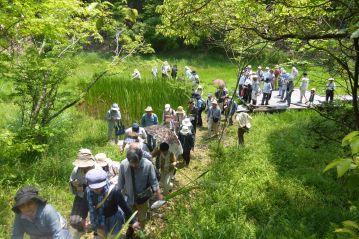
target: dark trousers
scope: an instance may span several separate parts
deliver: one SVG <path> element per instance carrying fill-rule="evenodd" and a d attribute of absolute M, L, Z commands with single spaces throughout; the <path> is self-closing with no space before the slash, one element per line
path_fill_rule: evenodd
<path fill-rule="evenodd" d="M 263 105 L 265 101 L 266 106 L 267 104 L 268 106 L 268 102 L 270 98 L 270 93 L 263 93 L 262 101 L 261 104 Z"/>
<path fill-rule="evenodd" d="M 156 141 L 152 135 L 148 134 L 147 135 L 147 146 L 148 146 L 150 151 L 154 151 L 153 150 L 156 146 Z"/>
<path fill-rule="evenodd" d="M 244 143 L 244 134 L 246 131 L 246 130 L 240 127 L 238 129 L 238 143 L 239 145 L 243 145 Z"/>
<path fill-rule="evenodd" d="M 286 97 L 288 108 L 290 106 L 291 102 L 291 96 L 293 91 L 287 91 L 287 93 Z"/>
<path fill-rule="evenodd" d="M 197 118 L 194 119 L 196 120 L 191 121 L 191 122 L 193 126 L 193 133 L 196 134 Z"/>
<path fill-rule="evenodd" d="M 203 110 L 201 109 L 198 110 L 197 121 L 197 125 L 201 127 L 203 126 L 202 115 Z"/>
<path fill-rule="evenodd" d="M 82 220 L 86 219 L 87 217 L 87 201 L 83 198 L 80 197 L 76 195 L 74 199 L 74 200 L 71 212 L 70 221 L 70 225 L 77 230 L 81 232 L 84 231 L 84 226 L 83 228 Z"/>
<path fill-rule="evenodd" d="M 327 103 L 329 99 L 331 103 L 332 102 L 333 102 L 334 95 L 334 91 L 332 90 L 326 90 L 326 101 Z"/>
<path fill-rule="evenodd" d="M 190 160 L 190 150 L 184 150 L 182 156 L 185 162 L 185 166 L 186 164 L 188 167 Z"/>

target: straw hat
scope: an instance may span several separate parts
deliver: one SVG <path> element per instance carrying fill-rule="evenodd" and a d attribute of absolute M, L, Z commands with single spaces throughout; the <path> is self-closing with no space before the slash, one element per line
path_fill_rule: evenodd
<path fill-rule="evenodd" d="M 76 160 L 73 163 L 73 165 L 78 167 L 83 168 L 91 167 L 95 165 L 95 160 L 90 150 L 88 149 L 80 149 L 77 156 Z"/>
<path fill-rule="evenodd" d="M 105 153 L 99 153 L 95 155 L 95 159 L 97 163 L 100 167 L 103 167 L 108 166 L 108 162 L 109 160 L 106 155 Z"/>
<path fill-rule="evenodd" d="M 192 124 L 189 118 L 186 118 L 182 120 L 182 126 L 188 126 L 188 127 L 192 126 Z"/>
<path fill-rule="evenodd" d="M 328 81 L 334 81 L 334 78 L 329 78 Z"/>
<path fill-rule="evenodd" d="M 312 88 L 311 91 L 316 91 L 316 88 Z"/>
<path fill-rule="evenodd" d="M 100 168 L 95 168 L 97 169 L 92 169 L 86 173 L 86 178 L 88 185 L 90 189 L 97 189 L 101 188 L 105 186 L 107 181 L 107 174 L 104 170 Z"/>
<path fill-rule="evenodd" d="M 111 110 L 119 111 L 119 107 L 117 103 L 113 103 L 111 107 Z"/>
<path fill-rule="evenodd" d="M 145 112 L 152 112 L 153 110 L 151 106 L 147 106 L 147 109 L 146 107 Z"/>
<path fill-rule="evenodd" d="M 186 125 L 182 127 L 180 131 L 181 134 L 186 135 L 190 133 L 191 133 L 191 131 L 189 127 L 189 126 Z"/>
<path fill-rule="evenodd" d="M 264 69 L 269 70 L 270 70 L 270 68 L 268 66 Z"/>
<path fill-rule="evenodd" d="M 180 113 L 184 114 L 185 113 L 183 107 L 181 106 L 180 105 L 177 109 L 176 113 Z"/>

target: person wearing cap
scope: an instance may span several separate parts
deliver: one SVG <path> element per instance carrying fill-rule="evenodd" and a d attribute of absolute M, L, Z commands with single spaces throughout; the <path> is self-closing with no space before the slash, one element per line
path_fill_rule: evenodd
<path fill-rule="evenodd" d="M 260 92 L 260 82 L 258 77 L 257 76 L 253 76 L 252 93 L 251 100 L 252 98 L 252 104 L 255 105 L 257 104 L 257 97 L 259 96 Z"/>
<path fill-rule="evenodd" d="M 164 61 L 161 67 L 162 77 L 163 78 L 169 78 L 169 74 L 171 70 L 171 68 L 168 62 L 166 61 Z"/>
<path fill-rule="evenodd" d="M 162 116 L 162 125 L 163 125 L 172 130 L 174 130 L 174 127 L 173 122 L 175 118 L 176 114 L 176 112 L 171 108 L 170 104 L 165 104 L 164 110 Z"/>
<path fill-rule="evenodd" d="M 246 113 L 245 112 L 241 112 L 236 114 L 236 121 L 238 125 L 238 129 L 237 133 L 238 137 L 238 144 L 240 145 L 244 144 L 244 133 L 248 132 L 251 127 L 251 122 L 252 118 Z"/>
<path fill-rule="evenodd" d="M 181 129 L 179 133 L 178 137 L 181 143 L 183 149 L 183 153 L 182 155 L 184 162 L 185 167 L 188 167 L 189 165 L 191 156 L 190 153 L 191 150 L 194 151 L 195 137 L 193 133 L 191 131 L 190 127 L 186 125 L 184 125 Z"/>
<path fill-rule="evenodd" d="M 15 214 L 15 218 L 13 224 L 11 239 L 23 239 L 25 234 L 29 235 L 31 239 L 35 238 L 54 239 L 73 239 L 67 227 L 65 219 L 45 200 L 38 195 L 38 189 L 31 186 L 27 186 L 18 190 L 15 196 L 15 203 L 12 209 Z"/>
<path fill-rule="evenodd" d="M 303 76 L 301 80 L 300 87 L 300 99 L 298 103 L 302 103 L 302 102 L 303 96 L 307 102 L 307 99 L 305 95 L 306 92 L 308 88 L 309 82 L 309 78 L 306 76 L 309 75 L 305 72 L 304 71 Z"/>
<path fill-rule="evenodd" d="M 89 211 L 91 226 L 95 235 L 98 235 L 104 238 L 110 235 L 114 236 L 120 232 L 123 225 L 132 215 L 132 211 L 128 206 L 120 190 L 114 185 L 110 185 L 108 178 L 108 174 L 100 168 L 90 170 L 86 174 L 86 179 L 88 183 L 86 190 L 85 198 L 87 203 L 87 207 L 86 210 Z M 139 223 L 133 219 L 129 224 L 135 229 L 139 229 Z M 123 218 L 122 211 L 124 214 L 125 218 Z"/>
<path fill-rule="evenodd" d="M 146 140 L 147 138 L 147 134 L 144 128 L 139 126 L 139 124 L 137 123 L 133 123 L 131 127 L 127 128 L 125 131 L 125 139 L 127 138 L 130 133 L 135 132 L 141 139 Z"/>
<path fill-rule="evenodd" d="M 217 100 L 213 100 L 212 103 L 212 105 L 208 111 L 207 115 L 208 129 L 208 137 L 209 139 L 212 135 L 212 130 L 213 130 L 215 135 L 218 135 L 219 131 L 219 127 L 221 116 L 221 110 L 218 106 Z"/>
<path fill-rule="evenodd" d="M 175 157 L 174 153 L 169 151 L 169 144 L 165 142 L 162 142 L 159 147 L 155 149 L 152 153 L 152 157 L 158 157 L 159 160 L 161 177 L 160 180 L 160 185 L 163 189 L 163 195 L 167 195 L 171 189 L 172 189 L 173 185 L 171 182 L 171 178 L 173 177 L 176 164 L 177 164 L 176 155 Z"/>
<path fill-rule="evenodd" d="M 110 110 L 107 112 L 106 117 L 106 118 L 108 122 L 108 140 L 112 140 L 112 135 L 116 128 L 117 127 L 119 127 L 121 119 L 121 116 L 120 109 L 117 103 L 113 103 Z M 115 134 L 115 142 L 117 145 L 119 136 Z"/>
<path fill-rule="evenodd" d="M 176 111 L 176 114 L 175 119 L 173 123 L 174 123 L 174 130 L 177 135 L 178 135 L 181 125 L 181 121 L 182 122 L 185 117 L 186 119 L 186 112 L 185 112 L 183 107 L 181 106 L 179 106 Z"/>
<path fill-rule="evenodd" d="M 336 86 L 334 80 L 334 78 L 330 78 L 329 77 L 328 82 L 326 86 L 326 101 L 327 103 L 329 99 L 330 102 L 333 102 L 334 97 L 334 93 Z"/>
<path fill-rule="evenodd" d="M 86 202 L 84 199 L 84 193 L 87 183 L 85 176 L 88 171 L 96 167 L 97 167 L 95 159 L 89 149 L 80 149 L 76 159 L 73 163 L 74 167 L 70 176 L 70 190 L 75 196 L 71 212 L 70 221 L 70 225 L 79 232 L 83 232 L 86 228 L 86 223 L 87 213 L 85 209 L 86 207 Z"/>
<path fill-rule="evenodd" d="M 119 171 L 119 167 L 120 163 L 116 161 L 114 161 L 107 157 L 105 153 L 99 153 L 95 155 L 96 164 L 100 167 L 106 172 L 107 172 L 109 181 L 112 184 L 117 184 L 118 180 Z"/>
<path fill-rule="evenodd" d="M 141 75 L 138 69 L 135 69 L 131 77 L 131 80 L 135 79 L 136 80 L 141 80 Z"/>
<path fill-rule="evenodd" d="M 198 114 L 198 109 L 195 105 L 195 101 L 194 99 L 190 99 L 188 102 L 188 116 L 190 120 L 193 127 L 194 133 L 195 135 L 196 133 L 197 120 Z"/>
<path fill-rule="evenodd" d="M 158 199 L 162 200 L 163 198 L 159 188 L 159 184 L 157 180 L 154 166 L 151 161 L 143 157 L 142 151 L 137 144 L 131 144 L 129 149 L 126 154 L 126 159 L 123 160 L 120 165 L 120 174 L 119 178 L 118 187 L 127 198 L 127 202 L 130 207 L 134 210 L 138 210 L 137 218 L 142 227 L 147 218 L 147 212 L 149 208 L 149 200 L 153 192 Z"/>
<path fill-rule="evenodd" d="M 158 118 L 156 114 L 152 112 L 154 111 L 153 110 L 151 106 L 147 106 L 146 110 L 145 108 L 145 112 L 142 116 L 141 121 L 141 126 L 144 127 L 148 127 L 154 125 L 158 125 Z M 151 151 L 155 148 L 156 144 L 156 141 L 152 135 L 148 134 L 147 135 L 147 143 Z"/>

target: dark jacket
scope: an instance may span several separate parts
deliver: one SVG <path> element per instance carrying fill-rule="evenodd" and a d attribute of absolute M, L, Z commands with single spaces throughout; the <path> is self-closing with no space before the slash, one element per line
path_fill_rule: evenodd
<path fill-rule="evenodd" d="M 194 146 L 194 141 L 195 143 L 194 137 L 196 137 L 192 134 L 188 134 L 184 135 L 180 132 L 178 136 L 179 139 L 181 143 L 183 150 L 184 151 L 190 151 Z"/>

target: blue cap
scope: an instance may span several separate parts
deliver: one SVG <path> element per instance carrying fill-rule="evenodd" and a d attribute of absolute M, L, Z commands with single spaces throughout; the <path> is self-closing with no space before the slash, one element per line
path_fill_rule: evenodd
<path fill-rule="evenodd" d="M 95 168 L 97 169 L 92 169 L 87 172 L 86 174 L 86 178 L 88 185 L 90 188 L 91 189 L 96 189 L 104 187 L 106 185 L 107 177 L 107 173 L 101 168 Z"/>
<path fill-rule="evenodd" d="M 136 132 L 140 131 L 139 130 L 139 124 L 135 123 L 133 123 L 132 126 L 132 130 Z"/>

